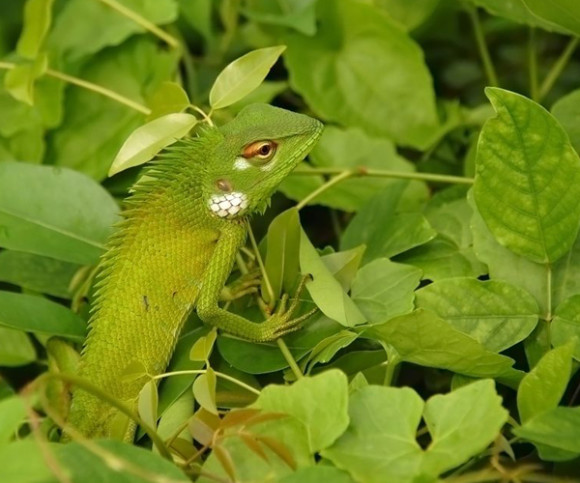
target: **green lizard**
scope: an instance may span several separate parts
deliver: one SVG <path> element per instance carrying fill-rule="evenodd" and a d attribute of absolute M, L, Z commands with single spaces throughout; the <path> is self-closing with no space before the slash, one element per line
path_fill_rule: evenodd
<path fill-rule="evenodd" d="M 165 370 L 183 324 L 193 308 L 204 322 L 234 335 L 253 341 L 271 340 L 299 328 L 305 317 L 291 318 L 296 304 L 281 308 L 262 323 L 256 323 L 218 307 L 219 297 L 233 266 L 237 252 L 245 241 L 248 215 L 265 210 L 272 194 L 279 184 L 307 154 L 321 134 L 323 124 L 307 116 L 262 104 L 254 104 L 243 109 L 236 118 L 218 129 L 208 126 L 198 137 L 181 142 L 154 161 L 147 174 L 150 179 L 138 184 L 118 229 L 102 261 L 88 337 L 83 348 L 78 374 L 134 410 L 146 377 L 126 383 L 122 377 L 128 366 L 137 362 L 143 365 L 149 375 L 157 375 Z M 105 402 L 81 389 L 74 389 L 68 423 L 87 437 L 122 437 L 127 440 L 132 439 L 135 427 L 123 414 Z"/>

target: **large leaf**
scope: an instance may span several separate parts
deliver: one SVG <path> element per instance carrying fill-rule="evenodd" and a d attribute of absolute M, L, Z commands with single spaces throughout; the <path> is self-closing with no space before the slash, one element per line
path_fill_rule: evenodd
<path fill-rule="evenodd" d="M 348 382 L 346 376 L 341 371 L 331 370 L 312 377 L 305 377 L 288 386 L 270 385 L 263 389 L 255 405 L 262 410 L 270 412 L 277 412 L 291 415 L 303 423 L 307 430 L 310 448 L 312 453 L 317 452 L 331 445 L 342 433 L 348 425 L 347 405 L 348 395 Z M 325 404 L 319 404 L 322 400 Z"/>
<path fill-rule="evenodd" d="M 537 26 L 549 31 L 567 32 L 563 29 L 552 23 L 540 18 L 530 11 L 524 0 L 470 0 L 475 4 L 484 8 L 491 14 L 506 18 L 515 22 L 527 24 L 531 26 Z"/>
<path fill-rule="evenodd" d="M 26 4 L 24 11 L 24 23 L 22 32 L 18 42 L 17 49 L 18 54 L 26 58 L 34 59 L 38 54 L 42 46 L 45 36 L 49 30 L 52 17 L 52 7 L 55 0 L 29 0 Z"/>
<path fill-rule="evenodd" d="M 469 278 L 454 278 L 439 281 L 429 285 L 418 291 L 416 301 L 417 307 L 428 309 L 436 313 L 457 329 L 471 336 L 491 351 L 499 352 L 514 345 L 527 337 L 534 329 L 538 321 L 538 306 L 532 296 L 523 289 L 500 281 L 481 281 Z"/>
<path fill-rule="evenodd" d="M 212 109 L 220 109 L 235 103 L 247 95 L 259 86 L 265 78 L 272 67 L 286 48 L 286 46 L 275 46 L 255 50 L 248 53 L 229 64 L 218 76 L 212 87 L 209 95 L 209 99 Z"/>
<path fill-rule="evenodd" d="M 577 235 L 580 218 L 580 204 L 576 203 L 580 195 L 580 161 L 562 127 L 543 107 L 520 95 L 496 88 L 488 88 L 486 92 L 498 116 L 487 121 L 480 136 L 477 155 L 477 171 L 474 188 L 474 199 L 485 222 L 498 241 L 515 253 L 539 263 L 552 263 L 569 251 Z"/>
<path fill-rule="evenodd" d="M 374 326 L 365 333 L 394 348 L 400 356 L 402 360 L 429 367 L 437 367 L 474 377 L 493 377 L 503 375 L 517 377 L 517 371 L 511 368 L 514 361 L 508 357 L 491 352 L 485 348 L 473 338 L 454 328 L 449 324 L 430 312 L 420 309 L 410 314 L 397 317 L 383 324 Z"/>
<path fill-rule="evenodd" d="M 420 397 L 411 389 L 370 386 L 360 388 L 351 396 L 349 411 L 351 422 L 348 429 L 333 446 L 323 451 L 323 455 L 328 458 L 337 466 L 348 471 L 358 481 L 369 483 L 392 481 L 400 483 L 419 481 L 431 481 L 440 474 L 462 463 L 480 452 L 495 439 L 508 416 L 507 411 L 501 407 L 501 400 L 495 391 L 493 381 L 483 380 L 469 385 L 446 395 L 436 395 L 424 404 Z M 416 431 L 423 414 L 433 442 L 424 451 L 416 440 Z"/>
<path fill-rule="evenodd" d="M 414 307 L 415 289 L 418 285 L 421 278 L 421 271 L 413 266 L 394 263 L 385 258 L 378 258 L 367 264 L 359 270 L 352 286 L 352 297 L 370 323 L 382 323 L 396 316 L 411 312 Z"/>
<path fill-rule="evenodd" d="M 578 123 L 578 119 L 580 116 L 580 88 L 562 97 L 552 106 L 551 111 L 552 115 L 559 121 L 566 131 L 572 144 L 577 152 L 580 152 L 580 123 Z"/>
<path fill-rule="evenodd" d="M 4 445 L 16 435 L 18 429 L 25 419 L 26 411 L 25 401 L 20 396 L 12 396 L 0 401 L 0 413 L 2 416 L 0 419 L 0 447 Z"/>
<path fill-rule="evenodd" d="M 575 0 L 551 0 L 549 3 L 542 0 L 522 0 L 524 3 L 534 15 L 548 22 L 580 36 L 580 4 Z"/>
<path fill-rule="evenodd" d="M 322 118 L 349 126 L 359 126 L 371 134 L 387 136 L 399 143 L 422 147 L 429 145 L 439 123 L 436 110 L 431 78 L 424 63 L 421 49 L 385 13 L 376 7 L 353 0 L 326 0 L 317 4 L 317 13 L 319 20 L 317 35 L 313 38 L 295 33 L 286 37 L 288 48 L 285 58 L 290 74 L 290 83 L 306 100 L 309 106 Z"/>
<path fill-rule="evenodd" d="M 567 299 L 556 308 L 551 326 L 551 331 L 552 343 L 556 346 L 565 344 L 576 336 L 580 341 L 580 293 Z M 576 360 L 580 361 L 580 343 L 575 346 L 573 351 L 573 355 Z"/>
<path fill-rule="evenodd" d="M 71 280 L 79 269 L 79 265 L 61 261 L 50 258 L 32 254 L 10 250 L 0 251 L 0 281 L 11 283 L 27 289 L 63 298 L 71 298 L 70 287 Z"/>
<path fill-rule="evenodd" d="M 61 54 L 67 61 L 77 61 L 98 52 L 106 47 L 118 45 L 135 33 L 144 32 L 144 28 L 132 19 L 116 11 L 102 1 L 67 0 L 56 17 L 47 43 L 51 49 Z M 125 7 L 155 24 L 164 24 L 172 22 L 177 16 L 177 3 L 173 0 L 117 0 Z M 79 19 L 90 19 L 90 22 L 80 22 Z"/>
<path fill-rule="evenodd" d="M 58 336 L 76 340 L 83 340 L 86 330 L 86 323 L 76 314 L 67 308 L 61 305 L 44 298 L 31 295 L 0 291 L 0 326 L 26 331 Z"/>
<path fill-rule="evenodd" d="M 77 263 L 88 264 L 96 262 L 103 251 L 103 245 L 118 217 L 118 207 L 110 195 L 96 183 L 82 174 L 66 169 L 58 169 L 21 163 L 0 163 L 0 246 L 51 257 L 56 259 Z"/>
<path fill-rule="evenodd" d="M 315 7 L 318 0 L 295 0 L 290 3 L 273 2 L 269 0 L 250 0 L 244 9 L 243 14 L 253 21 L 270 25 L 286 26 L 294 29 L 306 35 L 313 35 L 316 31 L 316 22 Z"/>
<path fill-rule="evenodd" d="M 577 437 L 580 432 L 580 407 L 558 407 L 542 413 L 532 418 L 520 427 L 514 429 L 514 433 L 518 436 L 534 443 L 544 445 L 561 450 L 572 453 L 569 458 L 572 458 L 580 454 L 580 438 Z"/>
<path fill-rule="evenodd" d="M 341 249 L 348 249 L 364 243 L 367 247 L 363 259 L 364 263 L 380 257 L 391 257 L 423 244 L 435 237 L 436 233 L 430 226 L 423 214 L 418 211 L 405 211 L 397 209 L 399 202 L 407 210 L 412 209 L 405 199 L 407 189 L 412 186 L 406 181 L 399 181 L 387 187 L 370 199 L 350 222 L 341 239 Z"/>

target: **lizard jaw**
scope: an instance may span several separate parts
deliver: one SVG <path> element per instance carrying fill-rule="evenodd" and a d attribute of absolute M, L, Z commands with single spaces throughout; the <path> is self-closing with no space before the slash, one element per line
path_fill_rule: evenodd
<path fill-rule="evenodd" d="M 228 218 L 230 219 L 243 214 L 248 206 L 248 199 L 246 194 L 241 192 L 237 192 L 233 192 L 221 195 L 211 195 L 208 205 L 212 213 L 216 216 L 222 218 Z"/>

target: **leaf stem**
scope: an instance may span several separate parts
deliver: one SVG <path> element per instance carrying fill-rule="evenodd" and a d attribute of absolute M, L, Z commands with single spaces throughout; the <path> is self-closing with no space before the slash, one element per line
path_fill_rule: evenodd
<path fill-rule="evenodd" d="M 389 358 L 387 362 L 385 376 L 383 386 L 392 386 L 396 370 L 398 367 L 401 361 L 398 356 L 391 353 Z"/>
<path fill-rule="evenodd" d="M 52 77 L 77 86 L 84 88 L 109 98 L 127 106 L 146 115 L 150 114 L 151 110 L 147 107 L 111 90 L 96 84 L 90 82 L 49 68 L 46 70 L 45 75 Z M 6 62 L 0 62 L 0 70 L 11 70 L 15 68 L 17 64 Z"/>
<path fill-rule="evenodd" d="M 303 375 L 296 361 L 292 355 L 284 340 L 282 338 L 278 338 L 276 341 L 279 348 L 290 367 L 296 378 L 299 379 L 303 378 Z"/>
<path fill-rule="evenodd" d="M 205 113 L 202 109 L 195 105 L 191 104 L 188 107 L 201 115 L 206 122 L 211 126 L 214 127 L 214 123 L 213 122 L 209 116 L 209 114 Z"/>
<path fill-rule="evenodd" d="M 268 295 L 269 305 L 274 303 L 275 297 L 274 291 L 268 276 L 261 256 L 258 247 L 253 231 L 249 222 L 248 223 L 248 234 L 251 241 L 252 246 L 254 250 L 258 264 L 263 280 Z"/>
<path fill-rule="evenodd" d="M 540 101 L 548 94 L 567 65 L 580 40 L 578 37 L 573 37 L 569 42 L 559 58 L 557 59 L 541 85 L 538 96 L 538 100 Z"/>
<path fill-rule="evenodd" d="M 50 69 L 47 68 L 46 75 L 53 77 L 97 93 L 116 101 L 144 114 L 149 115 L 152 111 L 145 106 L 115 92 L 99 85 L 69 75 L 61 72 Z"/>
<path fill-rule="evenodd" d="M 128 18 L 165 42 L 173 48 L 179 48 L 179 41 L 153 23 L 139 14 L 121 4 L 115 0 L 98 0 L 102 3 L 106 5 L 120 14 Z"/>
<path fill-rule="evenodd" d="M 311 193 L 297 204 L 296 208 L 300 210 L 323 192 L 342 181 L 352 177 L 380 177 L 426 181 L 461 184 L 473 184 L 473 178 L 429 173 L 409 172 L 403 172 L 375 169 L 368 169 L 360 165 L 359 167 L 348 170 L 336 167 L 301 169 L 299 168 L 293 171 L 292 175 L 336 175 Z"/>
<path fill-rule="evenodd" d="M 539 97 L 538 82 L 537 50 L 536 31 L 534 27 L 529 28 L 528 46 L 527 50 L 528 56 L 528 68 L 529 78 L 530 96 L 532 100 L 537 101 Z"/>
<path fill-rule="evenodd" d="M 468 6 L 467 11 L 470 17 L 473 27 L 475 38 L 488 82 L 489 86 L 498 86 L 499 84 L 495 69 L 488 50 L 481 25 L 477 8 L 473 6 Z"/>
<path fill-rule="evenodd" d="M 313 191 L 299 202 L 296 206 L 296 209 L 299 211 L 321 194 L 329 189 L 333 186 L 339 183 L 344 180 L 354 176 L 354 171 L 346 170 L 335 176 L 318 188 Z"/>
<path fill-rule="evenodd" d="M 152 377 L 151 380 L 158 380 L 169 377 L 184 375 L 197 375 L 204 374 L 208 371 L 204 369 L 200 370 L 188 370 L 174 371 L 160 374 Z M 260 391 L 238 380 L 233 377 L 223 373 L 213 370 L 216 376 L 229 381 L 239 386 L 256 395 L 260 395 Z"/>

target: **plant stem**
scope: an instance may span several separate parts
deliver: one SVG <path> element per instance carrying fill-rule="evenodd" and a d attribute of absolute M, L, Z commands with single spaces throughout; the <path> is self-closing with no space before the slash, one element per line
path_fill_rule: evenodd
<path fill-rule="evenodd" d="M 202 109 L 195 105 L 191 104 L 190 103 L 189 108 L 200 114 L 203 118 L 210 126 L 214 127 L 214 124 L 209 115 L 205 113 Z"/>
<path fill-rule="evenodd" d="M 152 377 L 153 380 L 157 380 L 169 377 L 184 375 L 197 375 L 204 374 L 208 371 L 204 369 L 200 370 L 185 370 L 169 372 L 160 374 Z M 233 377 L 223 373 L 214 370 L 216 376 L 229 381 L 249 391 L 256 395 L 260 395 L 260 391 L 238 380 Z"/>
<path fill-rule="evenodd" d="M 151 110 L 145 106 L 115 92 L 101 86 L 51 69 L 47 69 L 46 75 L 53 77 L 97 93 L 116 101 L 144 114 L 148 116 L 151 112 Z"/>
<path fill-rule="evenodd" d="M 299 379 L 303 378 L 303 375 L 297 363 L 291 353 L 286 344 L 282 338 L 276 339 L 277 344 L 290 367 L 296 378 Z"/>
<path fill-rule="evenodd" d="M 484 36 L 477 8 L 473 6 L 468 6 L 467 11 L 470 17 L 473 27 L 475 38 L 488 82 L 489 86 L 499 86 L 498 80 L 493 63 L 492 63 L 491 59 Z"/>
<path fill-rule="evenodd" d="M 400 357 L 389 354 L 390 356 L 387 362 L 386 371 L 383 386 L 391 386 L 394 378 L 395 372 L 400 362 Z"/>
<path fill-rule="evenodd" d="M 529 28 L 528 47 L 528 67 L 529 73 L 530 95 L 533 101 L 538 101 L 539 96 L 538 85 L 537 49 L 536 34 L 536 30 L 533 26 Z"/>
<path fill-rule="evenodd" d="M 274 291 L 268 276 L 261 256 L 258 247 L 256 240 L 254 236 L 253 231 L 249 222 L 248 223 L 248 234 L 251 241 L 252 247 L 253 247 L 263 280 L 265 286 L 269 301 L 268 305 L 274 304 L 275 296 Z"/>
<path fill-rule="evenodd" d="M 368 169 L 363 166 L 347 170 L 336 167 L 315 168 L 303 169 L 298 168 L 291 173 L 294 175 L 341 175 L 339 179 L 333 178 L 324 185 L 311 193 L 309 197 L 318 195 L 333 185 L 345 179 L 352 177 L 380 177 L 426 181 L 460 184 L 466 184 L 470 185 L 474 182 L 473 178 L 457 176 L 415 172 L 403 172 L 375 169 Z M 332 183 L 329 187 L 325 185 Z M 302 202 L 299 206 L 306 203 Z"/>
<path fill-rule="evenodd" d="M 570 41 L 560 56 L 556 61 L 542 83 L 539 91 L 538 100 L 540 101 L 548 94 L 559 77 L 567 65 L 580 40 L 578 37 L 573 37 Z"/>
<path fill-rule="evenodd" d="M 308 203 L 312 202 L 315 198 L 336 184 L 337 184 L 346 179 L 354 176 L 354 171 L 346 170 L 335 176 L 328 181 L 324 184 L 312 192 L 303 199 L 296 205 L 296 209 L 300 210 L 305 207 Z"/>
<path fill-rule="evenodd" d="M 153 23 L 139 14 L 119 3 L 115 0 L 98 0 L 102 3 L 108 6 L 122 15 L 130 19 L 134 22 L 153 34 L 165 42 L 172 47 L 175 48 L 179 47 L 179 41 Z"/>
<path fill-rule="evenodd" d="M 89 90 L 109 98 L 127 106 L 146 115 L 151 113 L 150 109 L 143 105 L 104 87 L 70 75 L 51 69 L 47 69 L 45 73 L 46 75 Z M 0 69 L 5 70 L 11 70 L 15 68 L 16 64 L 5 62 L 0 62 Z"/>

